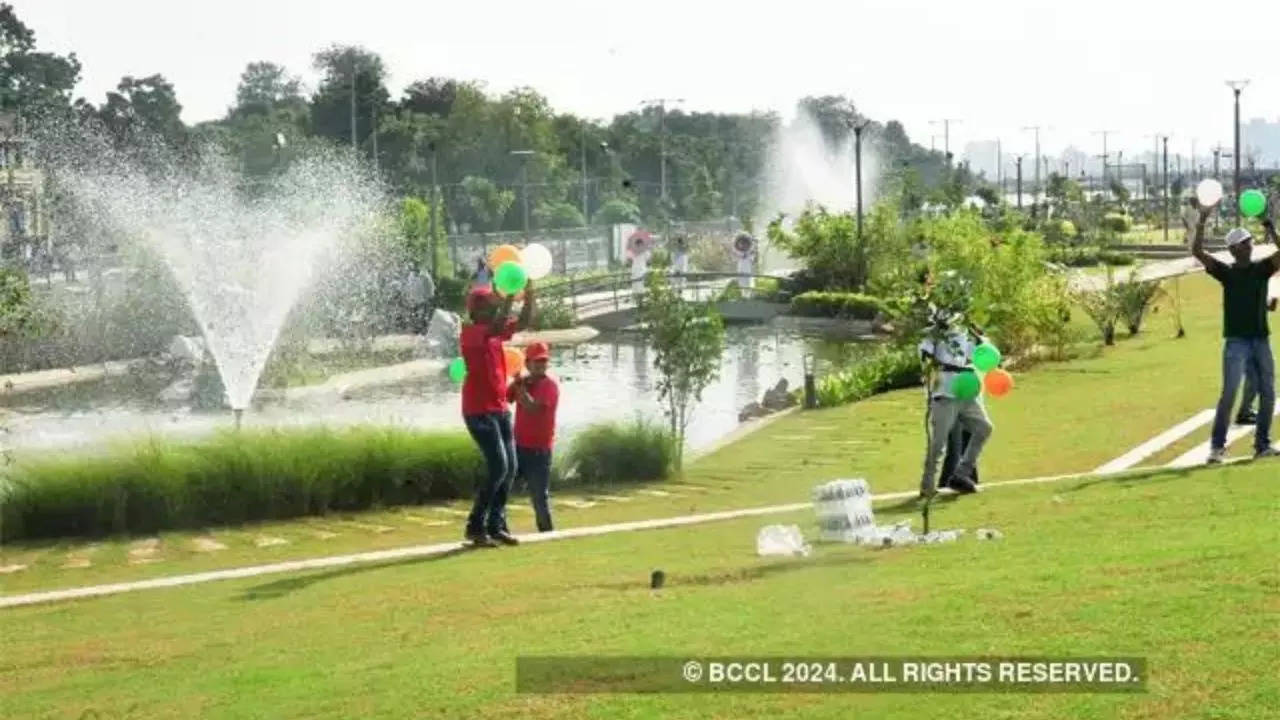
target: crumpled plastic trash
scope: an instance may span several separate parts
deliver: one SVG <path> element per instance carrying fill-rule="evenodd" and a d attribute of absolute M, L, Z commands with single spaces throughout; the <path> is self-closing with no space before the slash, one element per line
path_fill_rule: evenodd
<path fill-rule="evenodd" d="M 975 533 L 978 540 L 998 540 L 1003 538 L 1003 535 L 998 529 L 978 528 Z"/>
<path fill-rule="evenodd" d="M 770 525 L 760 529 L 757 536 L 757 555 L 764 556 L 780 555 L 787 556 L 808 556 L 812 548 L 805 541 L 798 526 Z"/>

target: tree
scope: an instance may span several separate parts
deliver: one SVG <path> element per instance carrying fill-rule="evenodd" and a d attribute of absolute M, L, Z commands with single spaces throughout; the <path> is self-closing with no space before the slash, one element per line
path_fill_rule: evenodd
<path fill-rule="evenodd" d="M 798 110 L 809 114 L 817 124 L 829 147 L 838 147 L 848 140 L 852 134 L 852 125 L 859 121 L 860 117 L 852 101 L 843 96 L 828 96 L 814 97 L 810 96 L 801 99 L 798 104 Z"/>
<path fill-rule="evenodd" d="M 0 7 L 0 109 L 20 111 L 29 116 L 71 109 L 71 94 L 80 77 L 81 65 L 74 53 L 64 56 L 36 51 L 36 35 L 17 17 L 11 4 L 3 3 Z"/>
<path fill-rule="evenodd" d="M 447 78 L 433 77 L 423 80 L 415 81 L 406 88 L 400 104 L 402 110 L 442 117 L 448 116 L 463 84 L 474 88 L 474 85 Z"/>
<path fill-rule="evenodd" d="M 177 99 L 174 87 L 160 73 L 142 78 L 125 76 L 117 86 L 117 91 L 107 93 L 107 100 L 98 113 L 106 128 L 120 141 L 140 135 L 158 138 L 171 147 L 179 146 L 186 138 L 186 128 L 180 117 L 182 107 Z"/>
<path fill-rule="evenodd" d="M 29 283 L 26 274 L 14 269 L 0 267 L 0 338 L 11 340 L 27 333 L 36 326 Z"/>
<path fill-rule="evenodd" d="M 349 145 L 352 138 L 352 110 L 351 105 L 353 80 L 356 100 L 355 115 L 357 144 L 365 143 L 371 133 L 371 117 L 385 114 L 389 96 L 384 84 L 386 73 L 384 64 L 380 56 L 361 47 L 334 45 L 313 56 L 313 67 L 324 75 L 311 101 L 311 121 L 315 134 Z"/>
<path fill-rule="evenodd" d="M 633 203 L 620 199 L 612 199 L 603 204 L 596 212 L 593 217 L 593 224 L 600 225 L 627 224 L 638 224 L 641 219 L 640 209 Z"/>
<path fill-rule="evenodd" d="M 515 198 L 514 192 L 501 189 L 488 178 L 469 176 L 464 178 L 461 184 L 465 205 L 461 214 L 466 221 L 471 223 L 473 229 L 482 232 L 494 231 L 500 227 Z"/>
<path fill-rule="evenodd" d="M 654 366 L 658 373 L 657 388 L 676 446 L 676 468 L 682 465 L 685 435 L 691 411 L 708 385 L 718 377 L 721 358 L 725 344 L 724 326 L 721 318 L 709 304 L 687 302 L 670 285 L 664 273 L 649 274 L 640 314 L 646 328 L 646 338 L 655 355 Z"/>
<path fill-rule="evenodd" d="M 572 204 L 565 202 L 551 202 L 538 205 L 534 213 L 534 217 L 539 228 L 550 229 L 558 229 L 584 226 L 586 223 L 580 209 Z"/>
<path fill-rule="evenodd" d="M 289 75 L 284 67 L 270 62 L 250 62 L 241 75 L 236 94 L 236 104 L 228 115 L 268 114 L 273 110 L 280 107 L 297 108 L 305 106 L 305 101 L 301 96 L 299 79 L 295 76 Z"/>

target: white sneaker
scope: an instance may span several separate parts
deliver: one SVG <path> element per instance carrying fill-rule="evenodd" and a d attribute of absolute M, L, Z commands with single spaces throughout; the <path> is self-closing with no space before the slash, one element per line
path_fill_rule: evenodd
<path fill-rule="evenodd" d="M 1208 464 L 1221 464 L 1225 456 L 1225 448 L 1212 448 L 1209 454 L 1207 461 Z"/>

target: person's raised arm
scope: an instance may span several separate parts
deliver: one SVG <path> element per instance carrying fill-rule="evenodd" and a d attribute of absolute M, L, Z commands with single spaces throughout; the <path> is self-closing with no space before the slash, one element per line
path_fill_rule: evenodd
<path fill-rule="evenodd" d="M 498 309 L 495 313 L 490 323 L 489 331 L 491 335 L 501 335 L 505 332 L 513 300 L 512 296 L 505 296 Z"/>
<path fill-rule="evenodd" d="M 1208 270 L 1214 270 L 1221 267 L 1222 263 L 1215 258 L 1204 248 L 1205 232 L 1205 226 L 1212 207 L 1200 207 L 1193 233 L 1191 251 L 1193 256 Z"/>
<path fill-rule="evenodd" d="M 1265 232 L 1265 236 L 1267 241 L 1277 246 L 1276 251 L 1266 259 L 1272 273 L 1273 274 L 1280 270 L 1280 236 L 1277 235 L 1277 231 L 1273 220 L 1269 217 L 1264 217 L 1262 222 Z"/>
<path fill-rule="evenodd" d="M 531 327 L 535 317 L 536 307 L 534 284 L 533 279 L 527 280 L 524 292 L 525 297 L 521 313 L 517 325 L 517 330 L 525 330 Z"/>

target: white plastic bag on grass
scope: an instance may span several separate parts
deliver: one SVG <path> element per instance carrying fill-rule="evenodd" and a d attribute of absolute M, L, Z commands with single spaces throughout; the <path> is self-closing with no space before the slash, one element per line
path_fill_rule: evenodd
<path fill-rule="evenodd" d="M 810 545 L 806 544 L 800 530 L 797 526 L 769 525 L 760 529 L 757 536 L 757 551 L 760 556 L 782 555 L 787 556 L 807 556 L 810 551 Z"/>

